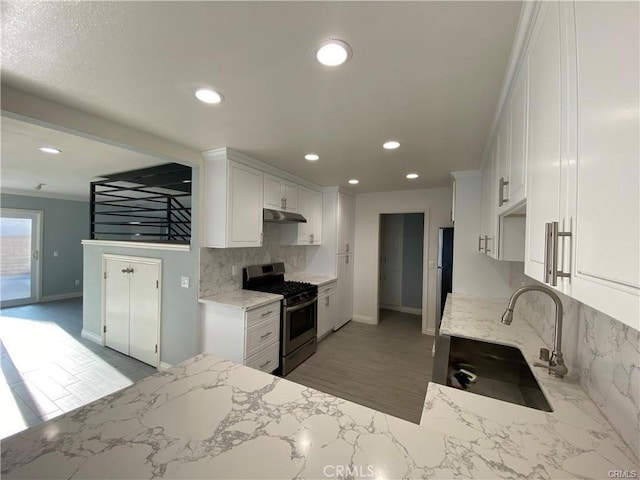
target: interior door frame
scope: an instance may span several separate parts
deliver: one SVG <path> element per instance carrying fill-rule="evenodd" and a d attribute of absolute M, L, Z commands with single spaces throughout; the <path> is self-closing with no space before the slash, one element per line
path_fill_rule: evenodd
<path fill-rule="evenodd" d="M 29 298 L 25 299 L 17 299 L 2 301 L 0 307 L 2 308 L 32 304 L 40 302 L 42 297 L 42 279 L 43 223 L 44 211 L 40 210 L 36 210 L 13 208 L 6 208 L 2 207 L 0 210 L 0 217 L 8 216 L 6 217 L 14 216 L 17 218 L 26 218 L 33 217 L 32 230 L 32 238 L 35 234 L 38 258 L 31 262 L 32 269 L 31 274 L 31 294 Z"/>
<path fill-rule="evenodd" d="M 151 264 L 158 266 L 158 317 L 157 340 L 158 349 L 155 368 L 159 368 L 161 363 L 161 336 L 162 314 L 162 259 L 158 258 L 130 256 L 129 255 L 107 254 L 102 254 L 101 287 L 101 325 L 100 329 L 101 345 L 106 347 L 106 335 L 105 331 L 106 319 L 106 269 L 108 260 L 117 260 L 127 262 Z"/>
<path fill-rule="evenodd" d="M 430 269 L 428 268 L 429 262 L 430 214 L 430 209 L 410 209 L 390 210 L 382 209 L 378 211 L 376 217 L 378 236 L 378 241 L 376 245 L 376 256 L 378 260 L 376 264 L 377 271 L 375 277 L 376 306 L 374 314 L 374 325 L 379 324 L 380 288 L 380 241 L 381 215 L 388 214 L 399 214 L 422 213 L 424 222 L 423 227 L 423 259 L 422 270 L 423 284 L 422 307 L 422 333 L 433 335 L 436 333 L 429 331 L 428 318 L 428 295 L 430 291 L 429 286 L 429 275 Z"/>

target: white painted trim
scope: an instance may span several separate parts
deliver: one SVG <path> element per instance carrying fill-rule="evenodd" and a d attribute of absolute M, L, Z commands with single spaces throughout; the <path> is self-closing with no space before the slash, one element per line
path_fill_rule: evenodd
<path fill-rule="evenodd" d="M 358 315 L 353 315 L 352 321 L 360 323 L 363 323 L 373 325 L 377 325 L 377 323 L 374 318 L 368 316 Z"/>
<path fill-rule="evenodd" d="M 465 171 L 457 171 L 451 172 L 451 176 L 455 179 L 468 178 L 473 178 L 480 177 L 482 174 L 481 170 L 469 170 Z"/>
<path fill-rule="evenodd" d="M 163 371 L 165 371 L 173 367 L 169 364 L 165 362 L 160 362 L 159 367 L 158 365 L 158 370 Z"/>
<path fill-rule="evenodd" d="M 20 196 L 30 197 L 47 198 L 80 202 L 87 203 L 89 202 L 89 194 L 85 197 L 72 195 L 68 194 L 49 192 L 38 191 L 30 190 L 25 190 L 12 188 L 8 188 L 2 187 L 0 193 L 5 194 Z"/>
<path fill-rule="evenodd" d="M 379 308 L 389 310 L 418 315 L 422 315 L 422 309 L 402 306 L 398 306 L 390 305 L 380 304 Z"/>
<path fill-rule="evenodd" d="M 82 297 L 83 296 L 83 292 L 81 291 L 79 292 L 75 292 L 63 294 L 51 295 L 41 297 L 40 302 L 46 302 L 55 301 L 74 298 Z"/>
<path fill-rule="evenodd" d="M 83 328 L 81 332 L 81 337 L 100 345 L 104 345 L 102 337 L 102 335 L 89 331 Z"/>
<path fill-rule="evenodd" d="M 435 329 L 433 328 L 427 328 L 426 331 L 424 329 L 422 333 L 426 335 L 435 336 Z"/>
<path fill-rule="evenodd" d="M 86 239 L 81 241 L 82 245 L 97 246 L 102 246 L 123 248 L 155 250 L 177 251 L 188 252 L 192 249 L 190 245 L 167 244 L 161 243 L 139 242 L 113 241 L 107 240 L 90 240 Z"/>

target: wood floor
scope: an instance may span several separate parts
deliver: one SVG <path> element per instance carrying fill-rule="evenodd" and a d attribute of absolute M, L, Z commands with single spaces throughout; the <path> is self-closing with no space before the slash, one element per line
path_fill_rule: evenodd
<path fill-rule="evenodd" d="M 415 423 L 420 421 L 427 385 L 431 375 L 433 361 L 431 353 L 434 337 L 421 334 L 421 316 L 386 310 L 380 310 L 380 324 L 372 325 L 350 322 L 320 342 L 317 352 L 285 378 L 295 382 Z"/>
<path fill-rule="evenodd" d="M 0 438 L 6 437 L 114 392 L 156 372 L 155 368 L 112 350 L 81 338 L 82 318 L 82 298 L 73 299 L 4 309 L 0 310 L 0 409 L 1 413 Z"/>

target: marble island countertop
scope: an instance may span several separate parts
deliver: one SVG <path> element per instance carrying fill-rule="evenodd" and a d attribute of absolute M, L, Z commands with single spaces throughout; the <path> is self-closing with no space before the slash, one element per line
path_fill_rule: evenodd
<path fill-rule="evenodd" d="M 251 310 L 268 304 L 275 301 L 283 299 L 282 295 L 242 289 L 238 289 L 233 291 L 212 296 L 199 298 L 199 303 L 205 303 L 224 306 L 232 308 L 237 308 L 243 310 Z"/>
<path fill-rule="evenodd" d="M 610 470 L 638 470 L 637 460 L 578 385 L 537 375 L 555 411 L 546 413 L 434 384 L 428 387 L 420 426 L 214 356 L 201 355 L 102 399 L 2 441 L 2 478 L 278 478 L 552 478 L 607 478 Z M 504 335 L 513 335 L 526 355 L 541 342 L 515 323 L 510 328 L 500 324 L 495 312 L 504 308 L 505 300 L 453 296 L 444 313 L 443 332 L 510 343 Z"/>

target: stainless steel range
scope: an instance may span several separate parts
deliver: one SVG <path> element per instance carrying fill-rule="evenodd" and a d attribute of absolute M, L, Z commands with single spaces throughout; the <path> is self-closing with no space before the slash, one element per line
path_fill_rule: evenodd
<path fill-rule="evenodd" d="M 316 285 L 300 282 L 284 281 L 285 268 L 283 262 L 270 264 L 250 266 L 243 269 L 243 289 L 279 294 L 284 296 L 281 310 L 280 367 L 278 372 L 285 376 L 315 352 L 317 347 L 317 301 L 318 289 Z"/>

